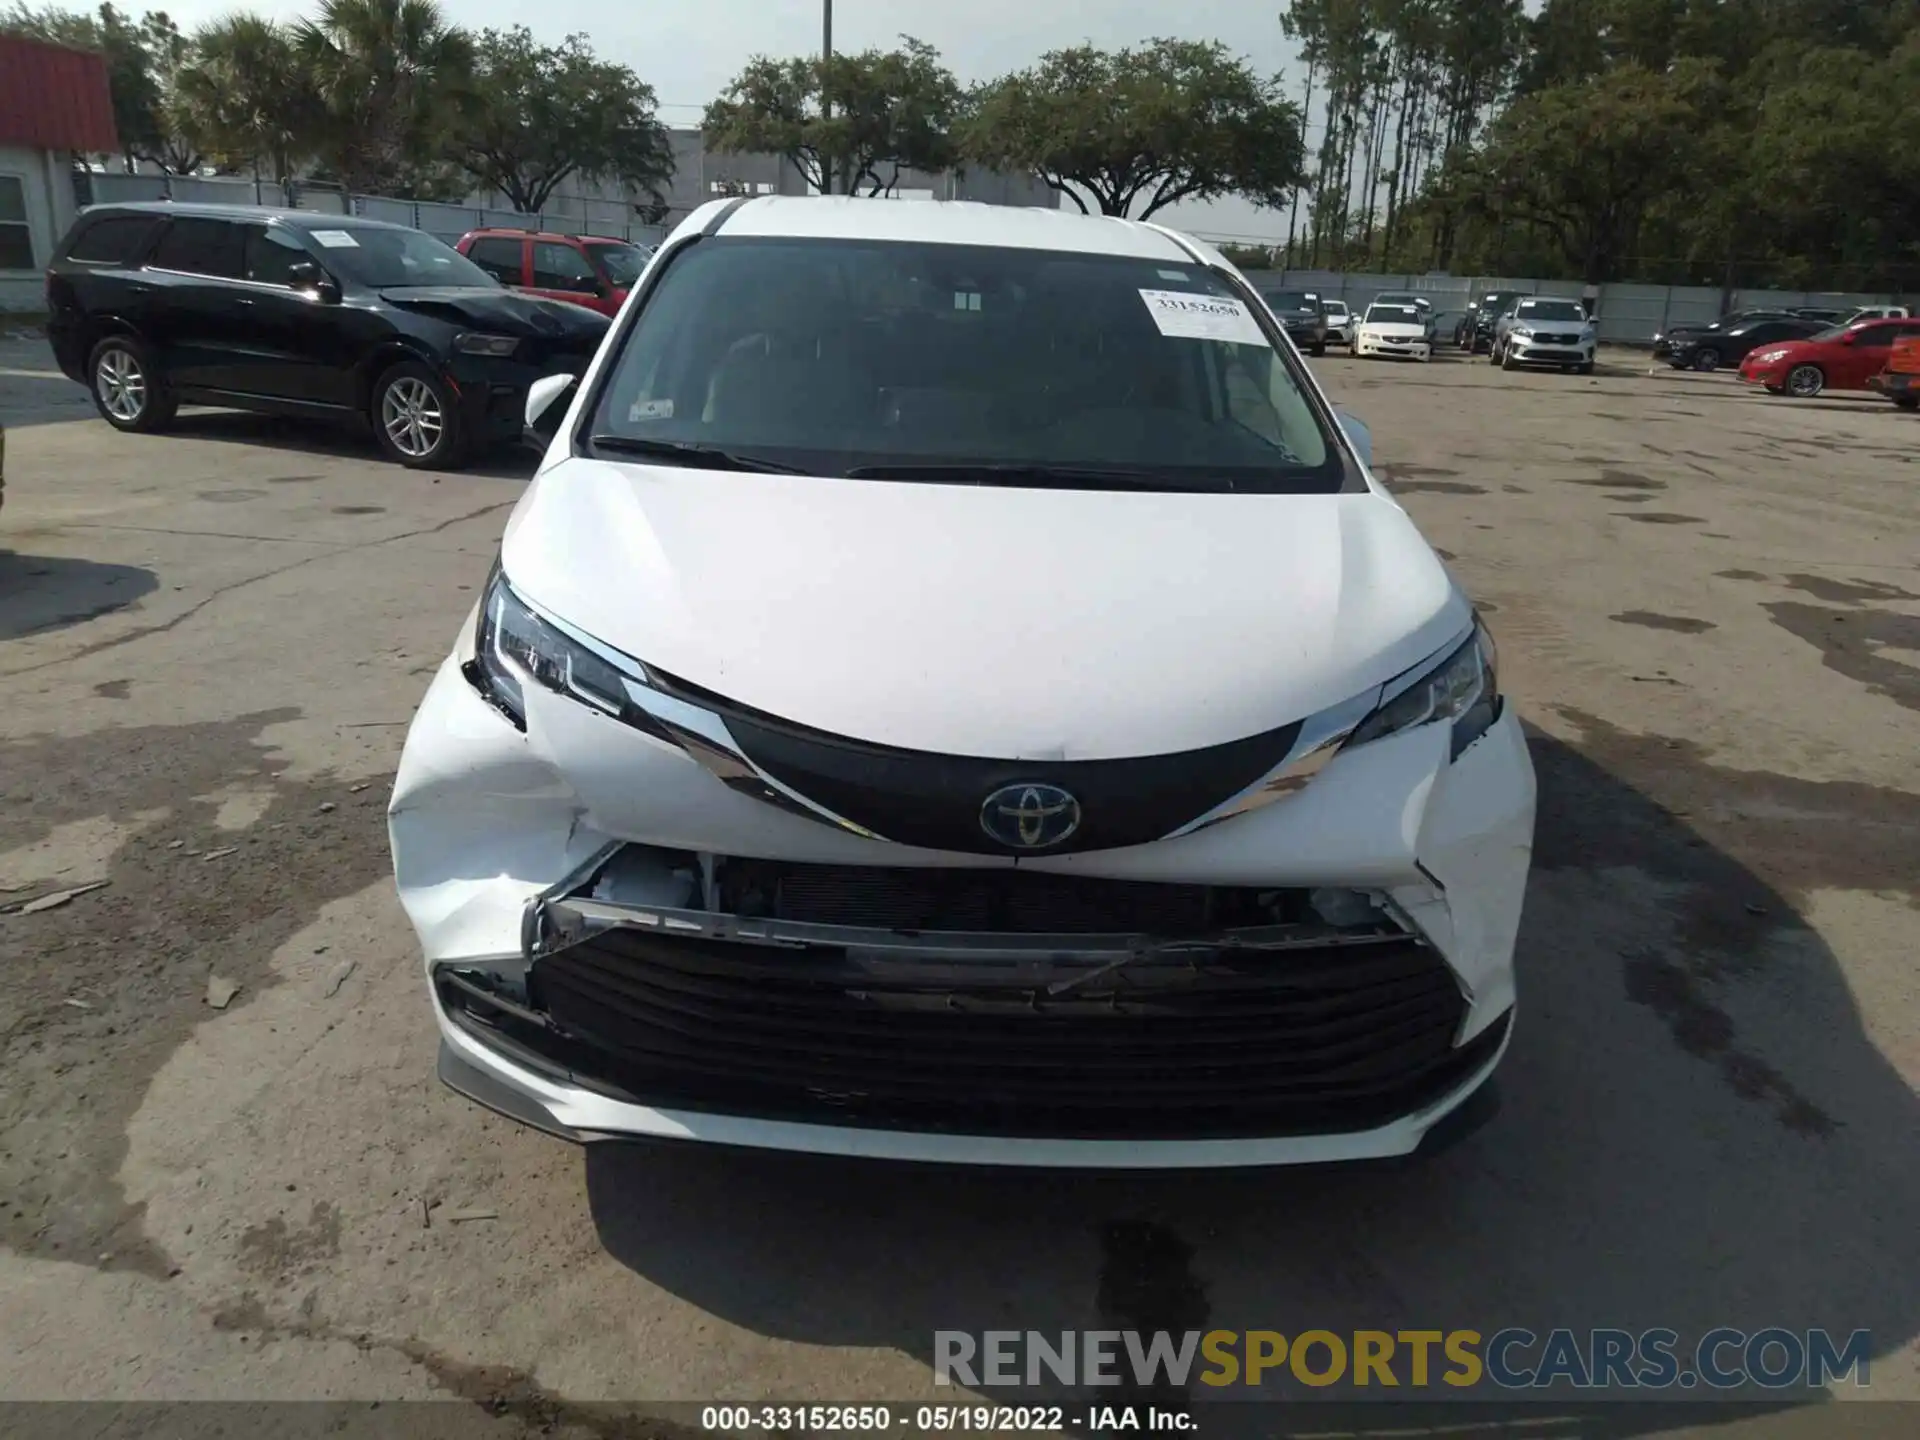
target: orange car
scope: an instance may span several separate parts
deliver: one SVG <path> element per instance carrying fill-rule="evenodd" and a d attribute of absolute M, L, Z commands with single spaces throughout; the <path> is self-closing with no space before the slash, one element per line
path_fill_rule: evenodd
<path fill-rule="evenodd" d="M 1896 406 L 1905 410 L 1920 408 L 1920 335 L 1895 339 L 1888 360 L 1882 371 L 1867 380 L 1867 387 L 1885 396 Z"/>

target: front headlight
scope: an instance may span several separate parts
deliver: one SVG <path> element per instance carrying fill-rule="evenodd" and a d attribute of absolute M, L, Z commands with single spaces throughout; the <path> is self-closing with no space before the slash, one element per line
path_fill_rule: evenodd
<path fill-rule="evenodd" d="M 1500 715 L 1501 701 L 1497 686 L 1497 656 L 1492 637 L 1476 617 L 1472 636 L 1430 668 L 1416 667 L 1413 680 L 1397 690 L 1390 684 L 1388 697 L 1355 729 L 1346 744 L 1350 748 L 1432 722 L 1452 721 L 1452 755 L 1456 758 L 1488 729 Z"/>
<path fill-rule="evenodd" d="M 569 696 L 617 718 L 630 707 L 620 671 L 533 613 L 513 592 L 497 564 L 481 607 L 470 680 L 523 731 L 527 722 L 523 684 L 530 681 L 555 693 Z"/>
<path fill-rule="evenodd" d="M 1754 357 L 1758 363 L 1773 363 L 1785 358 L 1788 353 L 1786 349 L 1769 349 Z"/>
<path fill-rule="evenodd" d="M 453 347 L 457 353 L 498 357 L 506 357 L 513 354 L 519 343 L 519 337 L 471 332 L 465 332 L 455 335 Z"/>
<path fill-rule="evenodd" d="M 1526 326 L 1517 325 L 1510 328 L 1510 337 L 1526 340 L 1533 338 L 1533 332 L 1531 328 Z"/>

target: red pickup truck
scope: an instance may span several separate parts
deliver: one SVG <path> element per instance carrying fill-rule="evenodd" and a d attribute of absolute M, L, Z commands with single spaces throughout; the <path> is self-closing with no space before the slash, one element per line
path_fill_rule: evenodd
<path fill-rule="evenodd" d="M 1884 369 L 1867 380 L 1868 388 L 1884 396 L 1896 406 L 1905 410 L 1920 409 L 1920 335 L 1895 339 Z"/>
<path fill-rule="evenodd" d="M 464 234 L 454 247 L 505 285 L 544 298 L 569 301 L 614 317 L 653 251 L 618 238 L 498 229 L 479 229 Z"/>

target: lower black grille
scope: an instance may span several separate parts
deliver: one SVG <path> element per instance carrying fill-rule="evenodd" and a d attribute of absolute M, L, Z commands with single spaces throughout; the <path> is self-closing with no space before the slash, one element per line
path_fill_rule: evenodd
<path fill-rule="evenodd" d="M 1421 1108 L 1451 1089 L 1494 1053 L 1503 1026 L 1456 1051 L 1452 1044 L 1465 1004 L 1441 957 L 1413 937 L 1275 951 L 1221 946 L 1142 954 L 1116 967 L 1109 957 L 1058 955 L 937 962 L 828 945 L 769 945 L 614 929 L 536 960 L 528 977 L 528 997 L 549 1028 L 520 1025 L 515 1038 L 581 1079 L 655 1105 L 797 1120 L 957 1133 L 1094 1138 L 1186 1138 L 1329 1133 L 1373 1128 Z"/>
<path fill-rule="evenodd" d="M 720 909 L 743 916 L 887 930 L 1044 934 L 1144 934 L 1172 938 L 1210 934 L 1220 929 L 1305 921 L 1305 892 L 1110 880 L 1023 870 L 980 870 L 819 865 L 732 858 L 720 870 Z"/>

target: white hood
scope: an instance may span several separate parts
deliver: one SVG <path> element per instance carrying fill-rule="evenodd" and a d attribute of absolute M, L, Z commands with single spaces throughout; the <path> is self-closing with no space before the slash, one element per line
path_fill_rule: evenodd
<path fill-rule="evenodd" d="M 1370 336 L 1393 342 L 1422 341 L 1427 338 L 1427 332 L 1422 325 L 1402 322 L 1367 322 L 1361 326 L 1362 331 Z"/>
<path fill-rule="evenodd" d="M 1465 626 L 1470 608 L 1404 512 L 1382 495 L 1256 496 L 1045 490 L 777 476 L 571 459 L 541 474 L 509 522 L 502 556 L 509 580 L 525 598 L 609 645 L 736 702 L 806 725 L 876 743 L 951 754 L 1030 759 L 1092 759 L 1168 753 L 1223 743 L 1298 720 L 1417 663 Z"/>

